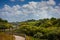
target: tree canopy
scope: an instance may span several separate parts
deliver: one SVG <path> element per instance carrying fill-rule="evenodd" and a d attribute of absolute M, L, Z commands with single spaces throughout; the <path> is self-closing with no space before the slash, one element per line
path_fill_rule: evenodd
<path fill-rule="evenodd" d="M 7 20 L 2 20 L 4 19 L 0 18 L 0 29 L 6 29 L 12 27 L 11 24 L 9 24 Z"/>
<path fill-rule="evenodd" d="M 60 19 L 58 18 L 53 18 L 53 17 L 49 19 L 48 18 L 44 19 L 34 20 L 29 20 L 28 22 L 28 20 L 24 22 L 20 22 L 19 29 L 15 31 L 22 33 L 27 34 L 25 35 L 31 36 L 35 38 L 39 38 L 41 40 L 41 39 L 44 40 L 60 40 Z"/>

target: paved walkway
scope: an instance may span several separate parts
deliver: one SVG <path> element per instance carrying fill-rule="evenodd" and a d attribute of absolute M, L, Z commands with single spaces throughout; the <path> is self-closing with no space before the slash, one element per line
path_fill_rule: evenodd
<path fill-rule="evenodd" d="M 25 40 L 25 38 L 24 37 L 13 35 L 15 36 L 15 40 Z"/>

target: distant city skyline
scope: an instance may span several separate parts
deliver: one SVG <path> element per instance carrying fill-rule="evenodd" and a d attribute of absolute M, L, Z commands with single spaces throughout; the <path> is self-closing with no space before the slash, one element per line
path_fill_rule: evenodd
<path fill-rule="evenodd" d="M 33 19 L 37 19 L 35 20 L 46 18 L 52 18 L 50 17 L 60 18 L 60 0 L 0 0 L 0 18 L 2 18 L 9 21 L 10 22 L 14 22 L 19 21 L 17 22 L 21 21 Z"/>

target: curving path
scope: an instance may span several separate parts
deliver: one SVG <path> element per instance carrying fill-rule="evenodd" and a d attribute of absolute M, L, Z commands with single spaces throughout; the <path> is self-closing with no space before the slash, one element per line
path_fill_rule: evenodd
<path fill-rule="evenodd" d="M 25 38 L 23 37 L 14 35 L 15 39 L 16 40 L 25 40 Z"/>

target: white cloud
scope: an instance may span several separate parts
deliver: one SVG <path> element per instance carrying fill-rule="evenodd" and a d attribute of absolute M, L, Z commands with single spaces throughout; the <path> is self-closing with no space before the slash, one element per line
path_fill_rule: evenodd
<path fill-rule="evenodd" d="M 50 5 L 55 5 L 56 4 L 54 0 L 50 0 L 46 2 Z"/>
<path fill-rule="evenodd" d="M 22 21 L 22 20 L 32 19 L 33 18 L 33 19 L 40 19 L 40 18 L 51 18 L 51 17 L 59 17 L 60 18 L 60 7 L 59 6 L 54 6 L 55 5 L 55 2 L 52 3 L 50 4 L 46 2 L 50 2 L 54 0 L 50 0 L 50 1 L 34 2 L 32 1 L 32 2 L 29 2 L 29 4 L 25 4 L 26 5 L 20 6 L 20 5 L 15 5 L 15 6 L 11 7 L 9 5 L 5 5 L 3 9 L 0 9 L 1 14 L 0 15 L 4 16 L 4 15 L 8 17 L 11 18 L 10 21 L 13 18 L 13 21 L 15 19 L 15 20 L 19 20 Z M 54 6 L 54 7 L 53 6 Z"/>
<path fill-rule="evenodd" d="M 17 15 L 22 13 L 20 12 L 22 11 L 19 11 L 21 7 L 18 5 L 11 7 L 8 5 L 4 5 L 4 8 L 0 11 L 5 13 L 1 13 L 6 15 L 6 13 L 11 16 Z"/>

